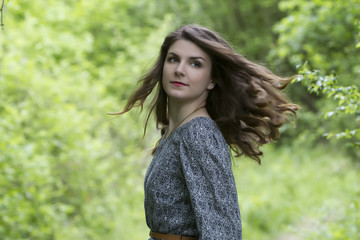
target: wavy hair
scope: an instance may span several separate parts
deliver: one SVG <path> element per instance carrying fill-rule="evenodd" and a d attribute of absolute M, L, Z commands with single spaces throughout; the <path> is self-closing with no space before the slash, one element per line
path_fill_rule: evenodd
<path fill-rule="evenodd" d="M 130 97 L 123 111 L 115 114 L 122 114 L 140 105 L 142 111 L 145 100 L 157 87 L 157 93 L 152 103 L 145 123 L 144 134 L 151 114 L 155 111 L 156 125 L 163 135 L 169 123 L 167 112 L 167 96 L 161 84 L 164 63 L 169 47 L 176 41 L 181 39 L 190 41 L 198 46 L 210 56 L 212 61 L 211 74 L 216 86 L 209 92 L 206 102 L 206 108 L 210 116 L 218 126 L 230 148 L 236 153 L 235 157 L 245 155 L 261 163 L 260 157 L 264 153 L 258 148 L 263 144 L 271 142 L 279 137 L 279 127 L 289 120 L 291 115 L 296 116 L 296 112 L 299 108 L 298 105 L 292 103 L 282 91 L 292 79 L 279 77 L 266 68 L 250 61 L 238 53 L 218 34 L 204 27 L 197 25 L 185 25 L 167 35 L 161 47 L 159 56 L 153 66 L 139 81 L 141 85 Z"/>

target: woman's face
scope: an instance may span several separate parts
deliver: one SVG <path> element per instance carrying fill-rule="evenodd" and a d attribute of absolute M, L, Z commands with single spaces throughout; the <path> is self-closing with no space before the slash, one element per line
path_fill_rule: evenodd
<path fill-rule="evenodd" d="M 210 56 L 195 44 L 187 40 L 178 40 L 172 44 L 169 49 L 164 63 L 162 85 L 170 100 L 186 102 L 198 102 L 200 103 L 205 101 L 208 95 L 208 91 L 214 87 L 214 84 L 211 78 L 211 68 L 212 64 Z"/>

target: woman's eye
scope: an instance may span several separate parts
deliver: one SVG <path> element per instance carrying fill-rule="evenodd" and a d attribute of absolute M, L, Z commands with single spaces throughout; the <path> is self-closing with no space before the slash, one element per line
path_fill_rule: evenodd
<path fill-rule="evenodd" d="M 168 60 L 168 62 L 173 63 L 173 62 L 177 62 L 178 61 L 176 57 L 169 57 Z"/>
<path fill-rule="evenodd" d="M 198 62 L 192 62 L 191 65 L 196 68 L 198 68 L 202 65 Z"/>

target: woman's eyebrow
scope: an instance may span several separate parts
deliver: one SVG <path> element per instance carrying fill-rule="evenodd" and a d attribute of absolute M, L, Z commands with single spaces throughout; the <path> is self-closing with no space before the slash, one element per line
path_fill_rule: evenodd
<path fill-rule="evenodd" d="M 168 55 L 170 54 L 178 56 L 176 53 L 172 52 L 170 52 L 169 50 Z"/>
<path fill-rule="evenodd" d="M 206 63 L 206 61 L 203 57 L 199 56 L 192 56 L 188 58 L 194 60 L 195 60 L 199 59 L 205 61 Z M 172 52 L 168 52 L 168 56 L 170 54 L 175 56 L 178 57 L 179 57 L 176 53 Z"/>

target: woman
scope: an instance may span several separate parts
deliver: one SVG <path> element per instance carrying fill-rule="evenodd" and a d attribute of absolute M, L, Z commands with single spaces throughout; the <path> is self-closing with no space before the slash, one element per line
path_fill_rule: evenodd
<path fill-rule="evenodd" d="M 230 147 L 238 156 L 245 155 L 259 162 L 262 153 L 259 149 L 260 145 L 273 141 L 279 134 L 278 128 L 288 120 L 287 113 L 294 114 L 298 105 L 291 104 L 280 90 L 291 80 L 278 77 L 265 68 L 249 61 L 234 51 L 223 38 L 209 29 L 196 25 L 186 25 L 169 34 L 162 44 L 159 57 L 153 67 L 141 80 L 141 85 L 130 98 L 121 115 L 137 105 L 143 107 L 144 102 L 153 90 L 157 87 L 157 92 L 145 125 L 145 130 L 151 113 L 155 111 L 157 127 L 161 129 L 162 136 L 154 150 L 154 155 L 145 177 L 145 210 L 147 224 L 151 230 L 150 239 L 180 240 L 201 239 L 242 239 L 242 227 L 236 188 L 231 166 Z"/>

